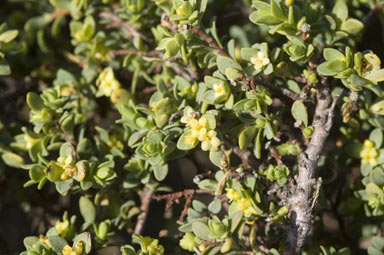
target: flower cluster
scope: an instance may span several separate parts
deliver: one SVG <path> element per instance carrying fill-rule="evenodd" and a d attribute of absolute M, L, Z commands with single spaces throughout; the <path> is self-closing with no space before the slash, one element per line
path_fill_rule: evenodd
<path fill-rule="evenodd" d="M 257 212 L 254 207 L 253 209 L 251 198 L 241 196 L 236 190 L 229 188 L 227 188 L 226 191 L 227 191 L 226 195 L 230 202 L 236 202 L 237 206 L 237 209 L 244 212 L 244 216 L 247 217 L 249 217 L 253 215 L 257 215 Z"/>
<path fill-rule="evenodd" d="M 250 61 L 253 65 L 256 71 L 260 71 L 266 66 L 270 63 L 270 59 L 268 57 L 264 52 L 260 51 L 259 51 L 256 56 L 250 58 Z"/>
<path fill-rule="evenodd" d="M 141 248 L 141 252 L 143 252 L 139 254 L 152 255 L 164 255 L 164 248 L 163 246 L 159 244 L 159 240 L 148 237 L 144 237 L 138 236 L 134 238 L 139 240 L 136 240 L 136 242 L 140 243 Z"/>
<path fill-rule="evenodd" d="M 62 254 L 65 255 L 79 255 L 83 254 L 84 246 L 84 245 L 83 241 L 78 241 L 72 246 L 74 247 L 68 246 L 70 245 L 65 245 L 62 251 Z"/>
<path fill-rule="evenodd" d="M 187 232 L 180 241 L 179 243 L 181 248 L 182 248 L 191 252 L 195 249 L 194 248 L 202 242 L 202 239 L 201 239 L 193 234 L 194 233 L 188 232 Z"/>
<path fill-rule="evenodd" d="M 70 230 L 70 223 L 68 219 L 64 219 L 63 221 L 58 220 L 55 225 L 55 228 L 57 232 L 60 236 L 65 237 Z"/>
<path fill-rule="evenodd" d="M 197 113 L 191 108 L 188 108 L 185 115 L 181 118 L 181 122 L 185 124 L 190 128 L 190 133 L 185 136 L 184 144 L 192 145 L 200 141 L 201 143 L 201 149 L 205 151 L 217 151 L 222 142 L 217 137 L 217 133 L 214 129 L 210 123 L 209 119 L 211 115 L 206 114 L 199 117 Z"/>
<path fill-rule="evenodd" d="M 364 165 L 368 165 L 369 164 L 373 166 L 377 165 L 377 158 L 379 154 L 378 150 L 376 149 L 374 144 L 373 142 L 369 140 L 365 140 L 363 146 L 363 148 L 360 153 L 360 156 L 362 160 L 362 164 Z"/>
<path fill-rule="evenodd" d="M 97 88 L 98 86 L 98 91 L 96 95 L 99 97 L 104 96 L 110 97 L 115 90 L 120 89 L 121 85 L 120 83 L 115 77 L 113 69 L 111 67 L 107 67 L 109 68 L 106 68 L 100 73 L 96 82 Z"/>

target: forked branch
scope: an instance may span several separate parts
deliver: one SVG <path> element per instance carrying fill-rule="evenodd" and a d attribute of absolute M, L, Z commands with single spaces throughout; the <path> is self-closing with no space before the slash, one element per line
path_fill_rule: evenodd
<path fill-rule="evenodd" d="M 298 255 L 303 245 L 311 225 L 312 213 L 313 206 L 311 201 L 313 190 L 313 186 L 315 183 L 314 175 L 316 167 L 333 122 L 334 110 L 337 101 L 342 92 L 341 90 L 336 96 L 332 98 L 329 87 L 320 87 L 317 96 L 317 103 L 313 122 L 314 132 L 307 149 L 298 155 L 298 165 L 299 171 L 296 177 L 296 185 L 291 196 L 288 201 L 288 205 L 290 212 L 291 224 L 288 231 L 286 255 Z"/>

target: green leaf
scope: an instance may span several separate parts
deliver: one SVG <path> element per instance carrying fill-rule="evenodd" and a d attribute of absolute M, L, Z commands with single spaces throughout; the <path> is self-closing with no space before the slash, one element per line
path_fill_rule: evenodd
<path fill-rule="evenodd" d="M 257 159 L 260 159 L 261 157 L 261 150 L 263 134 L 263 129 L 259 129 L 258 133 L 255 139 L 254 146 L 254 154 Z"/>
<path fill-rule="evenodd" d="M 240 149 L 246 149 L 255 137 L 257 131 L 257 127 L 253 125 L 253 126 L 246 127 L 240 134 L 238 140 L 239 145 Z"/>
<path fill-rule="evenodd" d="M 384 250 L 384 238 L 376 236 L 372 238 L 372 242 L 375 248 L 379 249 L 380 250 Z"/>
<path fill-rule="evenodd" d="M 13 40 L 17 37 L 18 33 L 18 31 L 16 30 L 10 30 L 0 34 L 0 42 L 7 43 L 11 42 Z"/>
<path fill-rule="evenodd" d="M 262 24 L 271 26 L 273 25 L 277 25 L 283 22 L 282 20 L 276 17 L 271 15 L 267 15 L 259 16 L 255 15 L 256 13 L 254 12 L 255 14 L 249 16 L 249 17 L 251 21 L 252 22 L 256 24 Z"/>
<path fill-rule="evenodd" d="M 80 212 L 83 217 L 85 222 L 88 223 L 94 223 L 96 218 L 96 209 L 94 205 L 91 200 L 83 196 L 79 198 L 79 204 Z"/>
<path fill-rule="evenodd" d="M 66 157 L 64 158 L 71 156 L 73 156 L 74 152 L 74 149 L 71 143 L 67 142 L 63 144 L 60 148 L 60 156 L 62 157 Z"/>
<path fill-rule="evenodd" d="M 325 62 L 319 65 L 318 66 L 316 70 L 320 75 L 328 76 L 332 76 L 337 74 L 338 73 L 333 70 L 331 70 L 328 66 L 329 63 L 327 62 Z"/>
<path fill-rule="evenodd" d="M 331 48 L 325 48 L 323 52 L 323 54 L 324 58 L 328 61 L 333 61 L 337 60 L 341 61 L 345 61 L 345 56 L 339 51 L 335 49 Z"/>
<path fill-rule="evenodd" d="M 211 232 L 208 226 L 205 224 L 199 221 L 197 221 L 192 223 L 192 229 L 194 234 L 204 240 L 208 240 L 210 239 L 209 236 L 211 233 Z"/>
<path fill-rule="evenodd" d="M 380 186 L 384 185 L 384 170 L 379 167 L 375 167 L 370 173 L 370 177 L 372 182 Z"/>
<path fill-rule="evenodd" d="M 336 74 L 341 72 L 345 70 L 347 67 L 346 68 L 346 63 L 345 61 L 335 60 L 334 61 L 328 62 L 327 63 L 327 68 L 335 72 Z"/>
<path fill-rule="evenodd" d="M 45 171 L 45 175 L 47 176 L 48 180 L 52 182 L 56 182 L 61 180 L 61 175 L 63 174 L 64 170 L 61 166 L 56 163 L 58 162 L 52 161 L 46 166 L 47 167 L 43 170 Z"/>
<path fill-rule="evenodd" d="M 238 70 L 242 70 L 242 68 L 236 61 L 231 58 L 220 55 L 217 58 L 217 64 L 218 68 L 222 74 L 226 74 L 227 68 L 230 68 Z"/>
<path fill-rule="evenodd" d="M 348 17 L 348 7 L 345 1 L 346 0 L 337 0 L 336 3 L 333 8 L 332 13 L 336 16 L 342 21 L 346 20 Z"/>
<path fill-rule="evenodd" d="M 226 77 L 231 80 L 234 80 L 243 76 L 242 72 L 236 69 L 232 68 L 227 68 L 225 72 Z"/>
<path fill-rule="evenodd" d="M 356 19 L 351 18 L 349 19 L 348 19 L 344 22 L 343 22 L 341 26 L 341 30 L 342 30 L 354 35 L 358 33 L 364 28 L 364 24 L 360 21 Z"/>
<path fill-rule="evenodd" d="M 242 221 L 243 217 L 243 211 L 239 210 L 235 210 L 237 211 L 232 215 L 230 215 L 231 223 L 231 232 L 234 232 L 238 226 L 239 226 Z"/>
<path fill-rule="evenodd" d="M 384 100 L 383 100 L 381 101 L 380 101 L 372 105 L 371 104 L 370 110 L 374 113 L 380 115 L 384 115 Z"/>
<path fill-rule="evenodd" d="M 372 132 L 371 132 L 369 136 L 369 140 L 373 141 L 375 143 L 375 147 L 378 149 L 380 148 L 383 142 L 383 133 L 381 129 L 379 128 L 374 129 Z"/>
<path fill-rule="evenodd" d="M 63 238 L 59 236 L 55 235 L 56 236 L 48 236 L 48 242 L 51 247 L 56 253 L 61 254 L 62 254 L 62 251 L 65 246 L 68 245 L 67 241 Z"/>
<path fill-rule="evenodd" d="M 194 139 L 196 140 L 192 143 L 188 144 L 186 141 L 187 136 L 191 134 L 191 131 L 185 131 L 179 138 L 177 144 L 177 148 L 180 150 L 190 150 L 196 147 L 199 142 L 198 139 Z"/>
<path fill-rule="evenodd" d="M 275 17 L 280 19 L 284 21 L 286 20 L 287 16 L 285 11 L 285 7 L 283 6 L 281 1 L 272 0 L 271 3 L 271 9 L 272 13 Z"/>
<path fill-rule="evenodd" d="M 384 253 L 380 251 L 373 247 L 368 247 L 368 255 L 384 255 Z"/>
<path fill-rule="evenodd" d="M 71 188 L 73 184 L 73 179 L 66 179 L 68 180 L 60 181 L 55 182 L 56 186 L 56 190 L 62 195 L 66 195 Z"/>
<path fill-rule="evenodd" d="M 5 164 L 11 167 L 18 168 L 20 168 L 24 163 L 24 159 L 18 155 L 14 153 L 10 152 L 7 152 L 3 154 L 2 153 L 1 157 Z"/>
<path fill-rule="evenodd" d="M 215 214 L 218 214 L 221 210 L 222 206 L 221 201 L 220 199 L 216 199 L 214 200 L 209 204 L 208 209 L 210 211 Z"/>
<path fill-rule="evenodd" d="M 79 241 L 83 241 L 85 246 L 85 251 L 87 255 L 91 250 L 92 247 L 91 236 L 89 232 L 84 232 L 74 237 L 73 242 L 75 243 Z"/>
<path fill-rule="evenodd" d="M 373 71 L 364 77 L 365 78 L 373 82 L 375 82 L 375 83 L 384 81 L 384 69 L 380 69 L 380 70 Z"/>
<path fill-rule="evenodd" d="M 45 177 L 44 169 L 45 168 L 41 165 L 35 164 L 37 165 L 33 165 L 30 170 L 29 173 L 31 180 L 38 182 Z"/>
<path fill-rule="evenodd" d="M 33 92 L 28 92 L 26 99 L 28 105 L 31 109 L 35 111 L 39 111 L 43 109 L 44 105 L 44 103 L 40 96 Z"/>
<path fill-rule="evenodd" d="M 168 164 L 164 164 L 166 165 L 158 165 L 153 167 L 154 173 L 154 175 L 157 181 L 163 181 L 166 177 L 168 173 Z"/>
<path fill-rule="evenodd" d="M 200 181 L 198 185 L 199 188 L 205 190 L 216 191 L 217 185 L 218 184 L 216 180 L 207 179 L 203 179 L 205 180 Z"/>
<path fill-rule="evenodd" d="M 35 236 L 29 236 L 25 238 L 24 238 L 23 242 L 24 246 L 28 249 L 31 249 L 35 243 L 36 244 L 39 240 L 39 238 Z"/>
<path fill-rule="evenodd" d="M 0 76 L 7 76 L 11 74 L 11 70 L 9 65 L 5 64 L 0 64 Z"/>
<path fill-rule="evenodd" d="M 222 161 L 223 163 L 225 159 L 224 157 L 224 153 L 220 150 L 218 151 L 210 151 L 209 154 L 209 158 L 211 162 L 215 165 L 220 168 L 222 167 Z"/>
<path fill-rule="evenodd" d="M 298 100 L 294 102 L 291 109 L 292 114 L 296 121 L 301 121 L 305 126 L 306 128 L 308 125 L 308 116 L 306 107 L 303 103 L 302 101 Z"/>
<path fill-rule="evenodd" d="M 202 202 L 198 200 L 193 200 L 192 205 L 193 209 L 200 213 L 204 212 L 207 208 L 207 206 Z"/>

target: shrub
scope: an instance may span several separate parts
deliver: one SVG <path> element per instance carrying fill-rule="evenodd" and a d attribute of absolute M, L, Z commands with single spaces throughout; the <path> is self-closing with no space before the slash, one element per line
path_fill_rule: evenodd
<path fill-rule="evenodd" d="M 375 0 L 306 1 L 302 0 L 229 1 L 225 0 L 59 0 L 26 1 L 8 0 L 1 11 L 4 22 L 0 27 L 0 80 L 4 93 L 0 98 L 3 111 L 0 129 L 1 181 L 8 184 L 6 191 L 40 227 L 25 237 L 23 255 L 74 255 L 97 254 L 148 255 L 177 254 L 272 254 L 384 254 L 383 226 L 384 202 L 384 102 L 382 85 L 384 74 L 381 64 L 384 20 L 383 3 Z M 39 207 L 47 221 L 38 218 L 35 209 Z M 11 228 L 24 228 L 15 222 Z"/>

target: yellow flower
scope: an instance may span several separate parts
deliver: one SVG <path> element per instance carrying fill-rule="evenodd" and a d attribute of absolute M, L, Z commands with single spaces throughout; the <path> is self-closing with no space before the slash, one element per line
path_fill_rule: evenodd
<path fill-rule="evenodd" d="M 270 62 L 269 58 L 266 55 L 266 54 L 260 51 L 260 52 L 257 53 L 257 56 L 251 58 L 250 60 L 254 67 L 257 71 L 261 71 L 263 67 L 269 64 Z"/>
<path fill-rule="evenodd" d="M 203 128 L 200 129 L 198 133 L 198 138 L 200 141 L 204 141 L 204 140 L 208 139 L 207 134 L 207 129 L 203 127 Z"/>
<path fill-rule="evenodd" d="M 60 96 L 67 97 L 65 96 L 69 96 L 75 93 L 75 90 L 71 87 L 66 85 L 61 87 L 60 88 Z"/>
<path fill-rule="evenodd" d="M 70 225 L 68 220 L 64 220 L 63 222 L 59 220 L 58 220 L 55 225 L 55 228 L 59 235 L 63 237 L 66 236 L 66 235 L 70 229 L 70 228 L 69 224 Z"/>
<path fill-rule="evenodd" d="M 71 155 L 70 155 L 66 157 L 60 156 L 58 157 L 57 161 L 60 166 L 64 168 L 67 167 L 71 166 L 73 162 L 73 159 Z"/>
<path fill-rule="evenodd" d="M 40 235 L 39 238 L 40 241 L 49 248 L 50 248 L 50 246 L 48 242 L 48 237 L 44 236 L 45 235 Z"/>
<path fill-rule="evenodd" d="M 70 245 L 65 245 L 62 251 L 62 254 L 65 255 L 73 255 L 71 254 L 72 252 L 72 247 L 68 246 Z"/>
<path fill-rule="evenodd" d="M 121 141 L 120 137 L 119 137 L 116 135 L 113 134 L 109 136 L 108 146 L 112 149 L 112 148 L 116 148 L 116 149 L 121 151 L 122 149 L 123 151 L 124 145 Z"/>
<path fill-rule="evenodd" d="M 183 116 L 180 121 L 182 122 L 180 123 L 188 124 L 189 122 L 190 121 L 196 117 L 196 112 L 190 107 L 189 106 L 186 110 L 186 112 Z"/>
<path fill-rule="evenodd" d="M 213 87 L 215 94 L 214 92 L 214 97 L 217 98 L 223 95 L 224 95 L 225 91 L 225 88 L 223 83 L 217 83 L 213 85 Z"/>
<path fill-rule="evenodd" d="M 242 199 L 241 195 L 235 190 L 234 189 L 226 188 L 227 193 L 226 194 L 227 198 L 231 201 L 237 201 Z"/>
<path fill-rule="evenodd" d="M 185 136 L 184 143 L 190 145 L 194 144 L 197 140 L 203 143 L 201 145 L 202 150 L 207 151 L 211 150 L 212 151 L 217 151 L 222 142 L 217 137 L 217 132 L 209 128 L 209 122 L 206 116 L 202 116 L 198 119 L 196 119 L 196 112 L 193 111 L 192 108 L 188 108 L 181 120 L 182 123 L 184 123 L 191 128 L 190 134 Z"/>
<path fill-rule="evenodd" d="M 198 237 L 193 234 L 194 233 L 188 232 L 187 232 L 179 242 L 181 248 L 182 248 L 191 252 L 195 249 L 193 248 L 203 241 Z"/>
<path fill-rule="evenodd" d="M 61 156 L 59 157 L 58 157 L 57 161 L 58 165 L 62 167 L 64 170 L 60 177 L 63 180 L 65 180 L 71 177 L 73 177 L 77 175 L 78 171 L 76 167 L 76 166 L 72 165 L 74 164 L 74 161 L 71 155 L 70 155 L 66 157 Z"/>
<path fill-rule="evenodd" d="M 257 215 L 257 211 L 253 208 L 251 199 L 249 198 L 243 198 L 236 190 L 228 188 L 226 188 L 227 193 L 225 194 L 231 203 L 233 201 L 237 203 L 237 209 L 244 212 L 244 216 L 246 217 L 250 217 L 252 215 Z"/>
<path fill-rule="evenodd" d="M 72 253 L 76 253 L 72 255 L 81 255 L 83 252 L 84 242 L 80 240 L 81 241 L 78 241 L 75 243 L 73 248 L 71 249 L 73 250 Z"/>
<path fill-rule="evenodd" d="M 112 94 L 112 92 L 120 88 L 120 82 L 116 79 L 112 68 L 108 67 L 103 70 L 99 75 L 98 80 L 97 78 L 96 84 L 98 88 L 97 96 L 105 96 L 110 97 Z"/>
<path fill-rule="evenodd" d="M 185 136 L 185 141 L 184 139 L 185 144 L 191 145 L 195 143 L 197 139 L 196 137 L 191 134 Z"/>
<path fill-rule="evenodd" d="M 237 202 L 237 208 L 242 211 L 244 212 L 244 216 L 246 217 L 250 217 L 252 215 L 257 215 L 257 211 L 253 208 L 252 203 L 250 198 L 242 198 L 241 200 Z"/>
<path fill-rule="evenodd" d="M 362 160 L 362 164 L 365 165 L 371 164 L 370 165 L 374 166 L 378 164 L 377 159 L 377 158 L 379 155 L 379 154 L 378 150 L 374 147 L 374 143 L 373 142 L 369 140 L 365 140 L 364 143 L 363 148 L 360 153 L 360 156 Z"/>
<path fill-rule="evenodd" d="M 221 145 L 221 142 L 216 136 L 212 138 L 211 141 L 211 150 L 213 151 L 217 151 L 220 145 Z"/>

